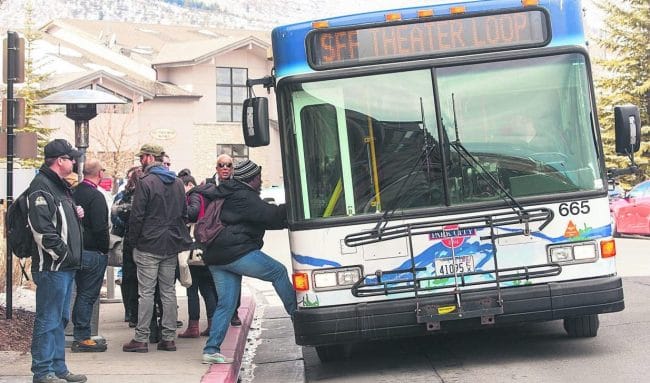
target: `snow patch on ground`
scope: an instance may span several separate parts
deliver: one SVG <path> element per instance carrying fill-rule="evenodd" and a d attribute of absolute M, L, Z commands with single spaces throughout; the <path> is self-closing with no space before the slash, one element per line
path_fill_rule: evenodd
<path fill-rule="evenodd" d="M 35 312 L 35 291 L 19 286 L 14 286 L 12 297 L 12 308 L 19 308 L 28 311 Z M 0 305 L 6 307 L 6 293 L 0 293 Z"/>

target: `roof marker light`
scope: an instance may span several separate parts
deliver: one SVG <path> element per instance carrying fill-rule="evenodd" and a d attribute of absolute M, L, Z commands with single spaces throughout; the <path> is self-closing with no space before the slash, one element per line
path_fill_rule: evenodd
<path fill-rule="evenodd" d="M 329 22 L 326 20 L 322 20 L 320 21 L 316 21 L 312 22 L 312 27 L 316 29 L 320 29 L 329 27 Z"/>
<path fill-rule="evenodd" d="M 390 22 L 393 21 L 398 21 L 402 20 L 402 15 L 399 13 L 387 13 L 389 14 L 385 14 L 385 20 Z"/>
<path fill-rule="evenodd" d="M 434 15 L 434 11 L 431 9 L 427 9 L 425 10 L 418 10 L 417 12 L 417 16 L 420 18 L 432 17 Z"/>
<path fill-rule="evenodd" d="M 536 6 L 539 4 L 539 0 L 522 0 L 522 5 L 525 7 L 532 6 Z"/>
<path fill-rule="evenodd" d="M 461 14 L 466 12 L 466 8 L 463 6 L 454 6 L 450 8 L 450 13 L 453 14 Z"/>

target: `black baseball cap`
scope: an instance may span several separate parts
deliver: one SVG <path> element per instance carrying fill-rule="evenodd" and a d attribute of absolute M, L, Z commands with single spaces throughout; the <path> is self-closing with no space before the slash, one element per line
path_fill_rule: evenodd
<path fill-rule="evenodd" d="M 75 149 L 67 140 L 63 139 L 56 139 L 46 144 L 44 151 L 44 158 L 55 158 L 63 156 L 69 156 L 73 158 L 77 158 L 81 156 L 81 152 Z"/>

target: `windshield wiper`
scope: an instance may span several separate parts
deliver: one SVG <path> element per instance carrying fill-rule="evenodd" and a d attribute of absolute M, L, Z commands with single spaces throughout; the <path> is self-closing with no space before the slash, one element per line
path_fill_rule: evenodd
<path fill-rule="evenodd" d="M 503 199 L 513 211 L 517 212 L 519 210 L 518 214 L 525 215 L 525 210 L 503 185 L 479 162 L 477 158 L 466 149 L 461 142 L 457 120 L 455 102 L 455 94 L 451 93 L 452 103 L 452 108 L 454 123 L 455 137 L 456 135 L 455 141 L 450 142 L 450 146 L 454 148 L 458 154 L 461 160 L 465 160 L 488 184 L 490 186 L 496 191 L 500 191 L 505 198 Z"/>
<path fill-rule="evenodd" d="M 433 138 L 429 136 L 426 124 L 422 97 L 420 97 L 421 121 L 420 126 L 423 136 L 423 146 L 419 156 L 412 167 L 407 174 L 406 181 L 402 182 L 396 195 L 400 196 L 405 187 L 411 182 L 418 166 L 425 162 L 426 168 L 427 180 L 431 181 L 431 174 L 433 170 L 433 164 L 431 160 L 431 154 L 435 148 L 435 144 Z M 382 224 L 385 227 L 390 219 L 394 214 L 398 207 L 397 205 L 390 209 L 386 209 L 377 223 L 374 230 L 378 232 L 382 229 Z"/>

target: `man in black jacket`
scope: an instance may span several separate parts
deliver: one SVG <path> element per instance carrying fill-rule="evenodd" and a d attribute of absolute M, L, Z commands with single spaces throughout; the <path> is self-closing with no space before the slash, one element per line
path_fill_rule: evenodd
<path fill-rule="evenodd" d="M 207 198 L 211 200 L 224 198 L 220 218 L 225 227 L 208 247 L 203 255 L 204 262 L 208 265 L 217 289 L 218 300 L 209 337 L 203 350 L 202 361 L 207 364 L 214 363 L 231 363 L 232 359 L 220 353 L 220 346 L 224 339 L 240 293 L 241 279 L 243 275 L 271 282 L 289 315 L 293 315 L 297 306 L 295 293 L 286 269 L 282 264 L 261 251 L 263 244 L 263 237 L 266 229 L 282 229 L 287 227 L 285 204 L 276 206 L 262 200 L 259 195 L 261 187 L 261 167 L 248 159 L 234 166 L 233 179 L 225 180 Z"/>
<path fill-rule="evenodd" d="M 141 147 L 138 155 L 145 172 L 137 184 L 134 193 L 129 221 L 128 241 L 134 245 L 133 255 L 137 268 L 139 298 L 138 313 L 138 323 L 135 329 L 135 337 L 128 343 L 123 345 L 123 352 L 148 352 L 149 327 L 153 313 L 155 288 L 158 281 L 163 308 L 162 327 L 162 339 L 157 345 L 157 350 L 175 351 L 176 324 L 177 318 L 177 305 L 175 287 L 175 275 L 178 253 L 191 247 L 192 241 L 186 224 L 187 208 L 183 183 L 174 173 L 164 168 L 162 161 L 164 149 L 158 145 L 146 144 Z"/>
<path fill-rule="evenodd" d="M 76 272 L 75 278 L 77 291 L 72 313 L 74 340 L 71 347 L 71 352 L 102 352 L 108 349 L 105 342 L 98 343 L 91 338 L 91 319 L 94 305 L 99 296 L 107 264 L 107 255 L 109 243 L 108 207 L 103 194 L 97 188 L 103 176 L 104 170 L 101 163 L 95 159 L 90 159 L 85 162 L 83 171 L 84 179 L 75 189 L 73 197 L 77 204 L 84 208 L 84 216 L 82 220 L 83 234 L 83 249 L 82 268 Z"/>
<path fill-rule="evenodd" d="M 74 276 L 82 262 L 82 236 L 80 220 L 83 216 L 83 208 L 75 206 L 71 192 L 64 178 L 72 173 L 73 165 L 81 153 L 73 148 L 71 144 L 63 139 L 55 139 L 47 144 L 44 149 L 45 161 L 29 187 L 28 208 L 28 220 L 37 246 L 32 256 L 32 276 L 36 286 L 36 314 L 31 344 L 33 382 L 53 382 L 57 383 L 72 382 L 86 382 L 86 376 L 70 373 L 65 363 L 65 335 L 64 330 L 69 320 L 69 309 Z"/>

